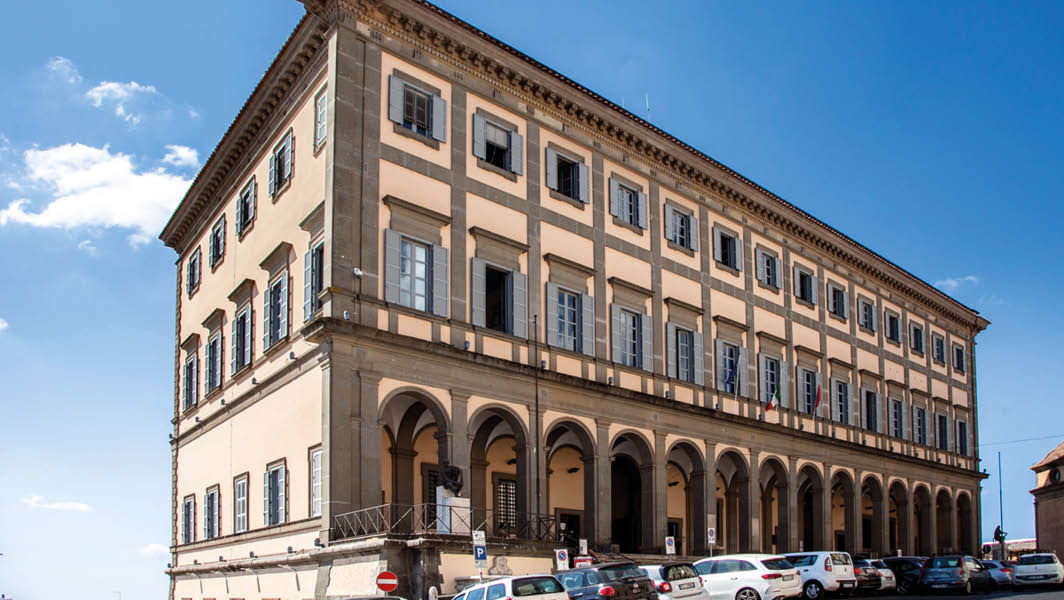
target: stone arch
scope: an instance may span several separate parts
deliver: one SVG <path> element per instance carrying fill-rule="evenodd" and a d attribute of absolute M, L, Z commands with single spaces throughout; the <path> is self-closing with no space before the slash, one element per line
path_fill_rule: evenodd
<path fill-rule="evenodd" d="M 888 537 L 886 541 L 891 554 L 900 549 L 905 554 L 913 554 L 917 551 L 912 545 L 912 534 L 910 530 L 911 522 L 909 518 L 913 513 L 910 503 L 909 492 L 905 483 L 899 479 L 892 479 L 888 489 Z"/>
<path fill-rule="evenodd" d="M 878 476 L 871 474 L 867 474 L 862 478 L 860 500 L 860 517 L 858 525 L 860 529 L 862 545 L 857 551 L 868 554 L 875 553 L 881 555 L 889 554 L 889 548 L 884 537 L 887 525 L 887 516 L 884 509 L 885 492 Z"/>
<path fill-rule="evenodd" d="M 854 555 L 857 551 L 856 537 L 857 533 L 857 508 L 855 504 L 855 487 L 853 479 L 848 471 L 841 469 L 837 469 L 831 479 L 831 532 L 832 536 L 831 547 L 837 550 L 844 550 Z"/>
<path fill-rule="evenodd" d="M 546 511 L 557 519 L 559 538 L 566 546 L 575 546 L 580 538 L 596 540 L 596 473 L 594 437 L 584 424 L 579 421 L 563 417 L 553 421 L 545 430 L 545 461 L 547 476 Z"/>
<path fill-rule="evenodd" d="M 974 511 L 972 499 L 968 492 L 964 490 L 959 490 L 956 495 L 957 517 L 957 543 L 958 551 L 967 554 L 976 555 L 977 550 L 975 542 L 976 540 L 974 533 Z"/>
<path fill-rule="evenodd" d="M 913 485 L 912 494 L 913 528 L 914 548 L 916 553 L 925 556 L 931 556 L 935 550 L 933 521 L 934 521 L 933 508 L 933 501 L 927 485 L 922 483 Z"/>
<path fill-rule="evenodd" d="M 955 531 L 954 518 L 956 513 L 954 508 L 953 495 L 949 489 L 941 486 L 935 496 L 936 551 L 943 553 L 951 553 L 957 551 L 954 537 Z"/>
<path fill-rule="evenodd" d="M 716 495 L 718 522 L 718 545 L 724 545 L 724 551 L 730 553 L 752 551 L 751 542 L 750 527 L 753 515 L 750 514 L 751 503 L 749 482 L 750 478 L 750 470 L 746 459 L 737 449 L 729 448 L 719 453 L 716 462 Z"/>
<path fill-rule="evenodd" d="M 789 479 L 787 469 L 779 458 L 771 455 L 762 460 L 758 473 L 758 480 L 761 497 L 761 544 L 760 551 L 767 553 L 780 553 L 789 551 L 790 529 L 788 499 Z"/>
<path fill-rule="evenodd" d="M 806 463 L 798 471 L 796 481 L 798 496 L 798 523 L 796 524 L 799 543 L 802 550 L 814 550 L 828 547 L 828 541 L 825 536 L 830 516 L 827 512 L 825 497 L 827 492 L 820 470 L 815 464 Z"/>
<path fill-rule="evenodd" d="M 642 433 L 629 429 L 617 432 L 610 445 L 611 491 L 611 538 L 623 553 L 637 552 L 652 553 L 654 546 L 654 456 L 651 445 Z"/>
<path fill-rule="evenodd" d="M 442 468 L 449 464 L 451 433 L 451 425 L 447 414 L 439 400 L 429 392 L 415 387 L 407 386 L 392 391 L 382 402 L 380 408 L 380 421 L 390 460 L 382 460 L 382 469 L 389 461 L 391 502 L 404 505 L 414 505 L 418 500 L 422 503 L 435 503 L 435 483 L 439 482 Z M 430 432 L 436 443 L 424 443 Z"/>
<path fill-rule="evenodd" d="M 666 472 L 666 534 L 677 538 L 677 552 L 682 555 L 701 554 L 707 552 L 704 532 L 706 528 L 705 510 L 706 502 L 706 473 L 703 455 L 691 440 L 681 439 L 672 443 L 665 454 Z M 682 480 L 674 480 L 674 474 L 678 474 Z"/>
<path fill-rule="evenodd" d="M 487 533 L 496 537 L 510 537 L 524 530 L 528 521 L 533 479 L 530 475 L 528 435 L 523 422 L 511 408 L 502 404 L 492 403 L 477 409 L 469 420 L 468 430 L 472 436 L 470 448 L 470 469 L 469 494 L 474 523 L 486 523 Z"/>

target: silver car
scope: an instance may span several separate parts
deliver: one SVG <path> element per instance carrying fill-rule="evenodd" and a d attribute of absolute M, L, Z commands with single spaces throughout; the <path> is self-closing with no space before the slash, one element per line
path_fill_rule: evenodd
<path fill-rule="evenodd" d="M 990 574 L 995 586 L 1002 587 L 1008 587 L 1013 585 L 1013 574 L 1012 561 L 988 560 L 981 560 L 981 564 L 987 569 Z"/>

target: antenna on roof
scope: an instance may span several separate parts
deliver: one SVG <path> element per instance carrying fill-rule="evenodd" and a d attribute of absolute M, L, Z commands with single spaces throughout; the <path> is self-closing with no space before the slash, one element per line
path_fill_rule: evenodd
<path fill-rule="evenodd" d="M 645 95 L 646 109 L 646 119 L 649 123 L 650 117 L 649 94 L 648 93 Z"/>

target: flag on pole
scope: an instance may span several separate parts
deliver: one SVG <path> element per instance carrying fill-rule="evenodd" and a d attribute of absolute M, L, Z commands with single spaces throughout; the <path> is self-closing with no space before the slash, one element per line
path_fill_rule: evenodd
<path fill-rule="evenodd" d="M 774 392 L 770 398 L 766 411 L 770 411 L 775 409 L 778 407 L 780 400 L 780 387 L 781 386 L 777 385 Z"/>
<path fill-rule="evenodd" d="M 816 400 L 814 410 L 818 411 L 822 401 L 822 392 L 821 387 L 818 380 L 816 394 Z"/>

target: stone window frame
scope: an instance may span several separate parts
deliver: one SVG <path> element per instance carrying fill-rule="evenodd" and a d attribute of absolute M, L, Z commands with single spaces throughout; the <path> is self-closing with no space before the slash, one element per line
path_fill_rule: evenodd
<path fill-rule="evenodd" d="M 911 352 L 919 356 L 923 357 L 927 350 L 926 329 L 924 325 L 913 319 L 910 319 L 908 328 L 909 340 L 909 348 Z M 920 348 L 915 347 L 917 339 L 919 340 Z M 919 336 L 915 335 L 919 331 Z"/>
<path fill-rule="evenodd" d="M 552 253 L 548 253 L 543 256 L 548 264 L 548 276 L 545 284 L 546 288 L 544 313 L 547 317 L 547 321 L 544 325 L 548 345 L 561 351 L 573 353 L 587 358 L 595 355 L 595 307 L 594 297 L 588 293 L 589 288 L 588 279 L 594 276 L 595 269 Z M 571 350 L 551 341 L 551 312 L 549 308 L 551 302 L 557 303 L 551 292 L 554 287 L 576 295 L 580 298 L 580 306 L 578 312 L 578 337 L 575 351 Z"/>
<path fill-rule="evenodd" d="M 666 323 L 666 368 L 668 377 L 697 386 L 703 386 L 705 379 L 705 363 L 704 358 L 705 342 L 704 334 L 698 329 L 699 318 L 703 312 L 701 308 L 673 297 L 667 297 L 662 301 L 668 309 L 668 319 Z M 680 329 L 689 333 L 691 337 L 689 352 L 689 378 L 679 378 L 680 366 L 679 360 L 678 335 Z M 675 359 L 675 376 L 673 373 L 670 359 Z"/>
<path fill-rule="evenodd" d="M 234 380 L 249 372 L 255 361 L 254 349 L 255 329 L 254 331 L 255 315 L 253 306 L 255 293 L 255 283 L 251 278 L 246 278 L 229 294 L 228 298 L 234 305 L 234 316 L 232 322 L 230 341 L 231 350 L 230 355 L 231 370 L 230 381 Z M 239 343 L 236 332 L 239 321 L 246 318 L 245 333 L 243 337 L 244 351 L 239 353 L 236 350 Z"/>
<path fill-rule="evenodd" d="M 848 426 L 856 426 L 858 410 L 853 393 L 853 366 L 834 359 L 828 359 L 831 366 L 829 381 L 829 406 L 831 421 Z M 845 386 L 845 402 L 846 420 L 841 419 L 841 412 L 838 408 L 839 399 L 838 394 L 840 384 Z"/>
<path fill-rule="evenodd" d="M 271 200 L 275 205 L 280 198 L 292 185 L 295 169 L 295 143 L 294 128 L 290 126 L 271 149 L 268 160 L 269 164 L 269 190 Z M 276 182 L 276 171 L 280 153 L 284 149 L 288 155 L 288 169 L 282 182 Z"/>
<path fill-rule="evenodd" d="M 735 275 L 739 275 L 743 270 L 744 254 L 744 244 L 742 236 L 739 232 L 719 222 L 715 222 L 712 227 L 713 243 L 713 252 L 714 264 L 719 268 Z M 723 244 L 722 235 L 725 235 L 733 239 L 734 245 L 734 254 L 735 265 L 729 264 L 723 261 Z"/>
<path fill-rule="evenodd" d="M 783 287 L 783 262 L 778 252 L 761 244 L 755 244 L 755 279 L 760 288 L 770 291 L 770 293 L 779 294 Z M 775 276 L 773 282 L 768 282 L 761 278 L 763 273 L 767 279 L 767 268 L 763 269 L 762 259 L 772 259 L 775 263 Z"/>
<path fill-rule="evenodd" d="M 758 399 L 766 405 L 771 397 L 766 395 L 765 368 L 765 359 L 771 359 L 778 362 L 778 384 L 780 392 L 780 405 L 776 408 L 788 408 L 792 406 L 788 387 L 790 364 L 786 359 L 786 353 L 788 345 L 786 340 L 763 331 L 759 331 L 755 333 L 758 340 L 758 372 L 757 376 L 758 388 Z"/>
<path fill-rule="evenodd" d="M 862 294 L 858 294 L 857 299 L 857 324 L 859 329 L 866 333 L 875 334 L 878 328 L 876 302 L 872 299 Z M 871 323 L 865 323 L 864 317 L 865 313 L 864 308 L 866 306 L 870 307 Z"/>
<path fill-rule="evenodd" d="M 607 179 L 609 196 L 608 201 L 611 215 L 614 225 L 630 230 L 641 237 L 649 227 L 649 199 L 643 186 L 626 177 L 615 170 L 611 170 L 609 178 Z M 636 208 L 635 223 L 631 223 L 620 216 L 613 209 L 615 200 L 614 195 L 615 185 L 618 189 L 623 188 L 634 194 Z M 616 210 L 621 211 L 619 205 Z"/>
<path fill-rule="evenodd" d="M 610 313 L 611 328 L 609 338 L 611 348 L 610 361 L 616 366 L 654 374 L 654 342 L 652 329 L 653 315 L 647 310 L 647 302 L 654 297 L 653 291 L 615 276 L 606 280 L 613 292 Z M 639 315 L 639 325 L 638 332 L 639 338 L 637 364 L 628 365 L 618 359 L 616 352 L 619 332 L 616 326 L 616 314 L 619 309 Z"/>
<path fill-rule="evenodd" d="M 699 220 L 694 210 L 676 202 L 670 198 L 666 198 L 663 204 L 663 226 L 667 247 L 692 257 L 700 250 L 700 235 Z M 688 220 L 688 238 L 686 246 L 675 242 L 676 232 L 675 225 L 672 221 L 676 214 Z"/>
<path fill-rule="evenodd" d="M 545 148 L 544 169 L 543 173 L 544 185 L 548 191 L 550 198 L 567 203 L 580 210 L 584 210 L 591 202 L 591 191 L 590 170 L 582 154 L 573 151 L 552 141 L 548 141 Z M 553 153 L 555 161 L 560 157 L 577 165 L 578 174 L 577 189 L 581 197 L 575 198 L 561 192 L 551 187 L 548 176 L 548 165 L 551 160 Z M 586 198 L 584 194 L 585 189 L 584 178 L 586 178 Z"/>
<path fill-rule="evenodd" d="M 196 494 L 190 494 L 183 497 L 181 505 L 181 535 L 180 544 L 183 545 L 191 544 L 196 542 L 196 521 Z M 191 511 L 187 508 L 191 502 Z"/>
<path fill-rule="evenodd" d="M 195 249 L 191 252 L 185 262 L 185 273 L 186 293 L 188 298 L 191 299 L 199 289 L 202 279 L 202 247 L 198 244 Z"/>
<path fill-rule="evenodd" d="M 307 461 L 308 469 L 307 473 L 308 495 L 308 518 L 320 517 L 323 513 L 324 499 L 324 453 L 322 444 L 317 444 L 308 448 Z M 315 453 L 319 456 L 318 462 L 319 462 L 318 470 L 319 478 L 318 484 L 319 488 L 318 506 L 317 513 L 315 513 L 314 502 L 314 467 L 313 465 Z"/>
<path fill-rule="evenodd" d="M 220 489 L 220 484 L 216 483 L 207 487 L 204 493 L 204 501 L 203 505 L 204 513 L 203 525 L 204 527 L 204 541 L 221 537 L 222 533 L 222 497 Z M 214 522 L 215 527 L 213 533 L 210 529 L 210 524 L 207 515 L 209 504 L 209 497 L 212 493 L 216 494 Z"/>
<path fill-rule="evenodd" d="M 209 238 L 209 244 L 208 261 L 212 274 L 220 266 L 224 263 L 226 253 L 227 221 L 224 212 L 215 222 L 210 231 Z"/>
<path fill-rule="evenodd" d="M 260 268 L 267 273 L 267 285 L 263 292 L 262 316 L 264 320 L 263 343 L 262 355 L 266 356 L 285 346 L 292 336 L 293 322 L 291 317 L 292 307 L 291 265 L 293 252 L 293 246 L 288 241 L 281 241 L 260 263 Z M 278 314 L 278 329 L 274 338 L 272 319 L 274 307 L 272 297 L 277 286 L 281 286 L 280 292 L 283 305 Z M 267 327 L 267 320 L 271 321 Z"/>
<path fill-rule="evenodd" d="M 250 472 L 246 471 L 233 477 L 233 533 L 243 533 L 250 530 L 249 508 L 250 508 Z M 244 482 L 244 524 L 242 529 L 238 525 L 238 517 L 240 513 L 238 509 L 238 504 L 237 483 Z"/>
<path fill-rule="evenodd" d="M 283 525 L 292 521 L 289 507 L 291 494 L 290 493 L 290 476 L 287 466 L 287 457 L 268 462 L 264 471 L 267 483 L 270 472 L 281 468 L 283 479 L 283 504 L 280 508 L 277 523 L 270 523 L 269 518 L 272 508 L 264 505 L 263 510 L 264 515 L 264 520 L 263 524 L 264 528 L 275 527 Z M 264 490 L 268 487 L 264 481 Z M 266 498 L 263 499 L 265 504 Z"/>
<path fill-rule="evenodd" d="M 797 303 L 810 309 L 815 309 L 818 302 L 818 279 L 816 273 L 815 267 L 809 267 L 804 264 L 797 261 L 792 261 L 793 280 L 792 283 L 794 299 Z M 810 279 L 810 298 L 804 298 L 801 294 L 801 275 L 807 275 Z"/>
<path fill-rule="evenodd" d="M 966 373 L 967 353 L 964 345 L 954 342 L 952 344 L 952 357 L 953 370 L 962 374 Z M 958 355 L 960 358 L 959 362 L 958 360 Z M 957 351 L 960 351 L 959 356 Z"/>
<path fill-rule="evenodd" d="M 321 150 L 325 147 L 328 136 L 328 83 L 321 86 L 314 96 L 314 155 L 317 156 Z M 320 105 L 324 99 L 324 108 Z M 323 118 L 322 112 L 325 113 Z"/>
<path fill-rule="evenodd" d="M 937 332 L 933 331 L 931 333 L 931 354 L 933 362 L 937 365 L 944 366 L 946 363 L 946 340 L 945 336 Z M 941 348 L 941 356 L 936 351 L 940 344 Z"/>
<path fill-rule="evenodd" d="M 224 323 L 225 319 L 225 310 L 218 308 L 209 314 L 202 323 L 203 328 L 207 331 L 207 343 L 204 348 L 203 384 L 204 390 L 203 399 L 210 398 L 221 392 L 225 385 L 224 369 L 225 347 Z M 217 374 L 219 380 L 208 390 L 210 362 L 207 355 L 208 351 L 215 340 L 218 340 Z"/>
<path fill-rule="evenodd" d="M 477 107 L 471 115 L 470 151 L 476 159 L 478 167 L 498 175 L 512 182 L 518 182 L 518 176 L 524 175 L 524 147 L 525 139 L 519 132 L 519 126 L 481 107 Z M 501 168 L 489 162 L 476 154 L 476 134 L 478 118 L 492 125 L 509 133 L 507 153 L 507 160 L 509 168 Z"/>
<path fill-rule="evenodd" d="M 524 340 L 528 338 L 529 317 L 528 296 L 528 274 L 522 271 L 520 257 L 528 253 L 529 248 L 527 244 L 509 238 L 478 226 L 469 227 L 469 233 L 475 240 L 474 256 L 470 258 L 470 310 L 472 325 L 478 330 L 490 335 L 509 336 L 516 340 Z M 476 323 L 483 317 L 478 317 L 477 301 L 479 295 L 477 289 L 478 270 L 490 268 L 508 272 L 510 277 L 509 310 L 507 329 L 503 331 L 487 327 L 486 322 Z"/>
<path fill-rule="evenodd" d="M 827 278 L 825 288 L 827 297 L 826 300 L 826 313 L 829 317 L 844 323 L 848 321 L 849 316 L 849 293 L 846 286 L 831 278 Z M 834 311 L 835 303 L 833 291 L 837 291 L 841 292 L 843 300 L 842 311 L 841 316 Z"/>
<path fill-rule="evenodd" d="M 389 76 L 388 93 L 388 112 L 385 116 L 393 125 L 393 133 L 422 143 L 434 150 L 440 150 L 442 143 L 446 143 L 446 122 L 441 126 L 444 133 L 444 139 L 440 140 L 431 135 L 434 128 L 435 111 L 435 103 L 439 101 L 444 103 L 442 111 L 446 120 L 446 102 L 443 98 L 441 89 L 397 68 L 393 68 L 392 72 Z M 395 88 L 393 87 L 392 78 L 400 81 L 402 85 L 411 87 L 420 92 L 430 95 L 430 113 L 429 134 L 423 135 L 405 127 L 399 122 L 393 121 L 390 108 L 391 102 L 390 95 Z M 399 115 L 401 119 L 405 117 L 405 112 Z"/>
<path fill-rule="evenodd" d="M 240 190 L 237 196 L 234 214 L 234 228 L 237 235 L 237 240 L 242 241 L 247 234 L 253 227 L 257 217 L 257 186 L 256 177 L 252 176 L 244 186 Z M 246 222 L 241 220 L 241 208 L 246 198 L 248 200 L 249 216 Z"/>
<path fill-rule="evenodd" d="M 899 313 L 889 308 L 884 307 L 883 330 L 883 339 L 887 342 L 896 346 L 901 346 L 903 339 L 903 331 L 901 317 Z M 890 336 L 890 323 L 892 318 L 896 321 L 898 337 L 894 338 Z"/>
<path fill-rule="evenodd" d="M 748 397 L 749 392 L 748 351 L 744 342 L 745 336 L 749 334 L 749 325 L 728 318 L 722 315 L 713 315 L 713 320 L 716 325 L 716 336 L 714 340 L 714 388 L 720 393 Z M 725 390 L 723 378 L 725 374 L 722 367 L 723 358 L 722 351 L 722 344 L 726 344 L 737 348 L 736 360 L 737 368 L 735 387 L 735 391 L 729 392 Z"/>

